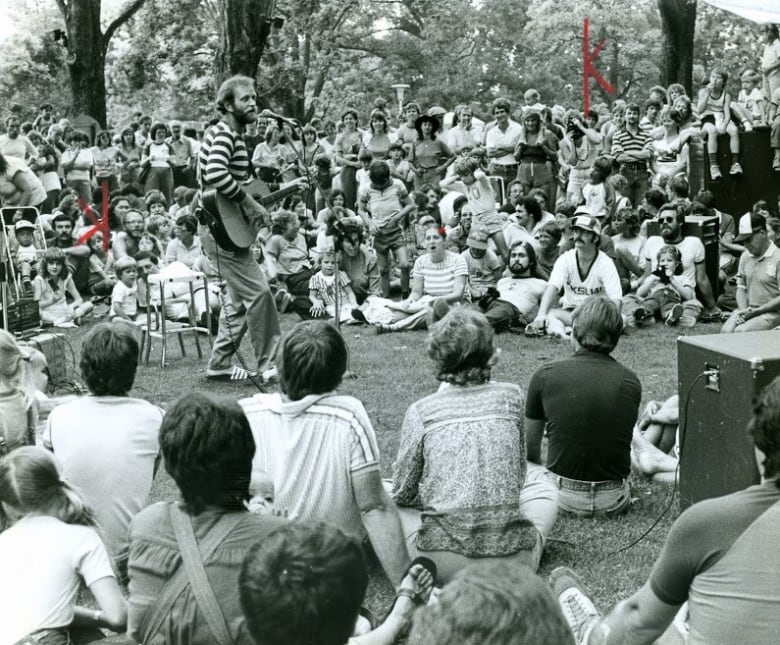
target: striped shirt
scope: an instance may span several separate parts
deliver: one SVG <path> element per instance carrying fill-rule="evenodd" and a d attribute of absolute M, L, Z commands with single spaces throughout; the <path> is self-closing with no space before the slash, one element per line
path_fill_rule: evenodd
<path fill-rule="evenodd" d="M 423 294 L 436 297 L 447 296 L 453 292 L 456 276 L 469 276 L 468 266 L 465 259 L 458 254 L 447 251 L 443 261 L 437 263 L 432 261 L 429 253 L 418 257 L 413 266 L 412 278 L 423 277 Z"/>
<path fill-rule="evenodd" d="M 241 135 L 231 129 L 227 123 L 221 121 L 206 131 L 201 149 L 199 153 L 199 171 L 201 188 L 211 187 L 223 194 L 227 198 L 233 201 L 241 201 L 245 198 L 245 194 L 240 185 L 249 175 L 249 155 L 245 144 Z"/>
<path fill-rule="evenodd" d="M 635 154 L 647 149 L 652 150 L 652 139 L 648 134 L 640 129 L 635 136 L 625 128 L 621 128 L 614 133 L 611 154 L 616 157 L 622 153 Z"/>
<path fill-rule="evenodd" d="M 361 402 L 354 398 L 333 393 L 307 396 L 297 401 L 286 401 L 276 394 L 259 394 L 240 401 L 251 427 L 256 445 L 250 488 L 253 493 L 261 478 L 272 479 L 274 486 L 274 504 L 276 508 L 287 512 L 289 518 L 304 521 L 323 521 L 338 527 L 349 535 L 364 538 L 366 534 L 352 488 L 352 478 L 355 474 L 379 469 L 379 452 L 373 427 Z"/>

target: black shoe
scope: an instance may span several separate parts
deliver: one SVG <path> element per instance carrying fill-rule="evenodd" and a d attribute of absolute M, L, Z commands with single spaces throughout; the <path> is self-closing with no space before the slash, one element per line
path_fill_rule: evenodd
<path fill-rule="evenodd" d="M 363 312 L 359 308 L 351 309 L 351 315 L 353 319 L 359 322 L 364 323 L 368 323 L 368 322 Z"/>

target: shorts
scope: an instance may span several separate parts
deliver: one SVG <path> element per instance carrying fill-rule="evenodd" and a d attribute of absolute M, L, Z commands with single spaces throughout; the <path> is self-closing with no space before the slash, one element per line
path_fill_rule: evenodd
<path fill-rule="evenodd" d="M 387 230 L 381 229 L 374 235 L 373 246 L 376 252 L 384 254 L 391 250 L 396 250 L 405 246 L 406 242 L 402 228 L 398 226 L 394 229 Z"/>
<path fill-rule="evenodd" d="M 496 211 L 491 211 L 472 216 L 472 226 L 480 229 L 490 237 L 502 231 L 503 229 L 504 220 L 500 214 Z"/>

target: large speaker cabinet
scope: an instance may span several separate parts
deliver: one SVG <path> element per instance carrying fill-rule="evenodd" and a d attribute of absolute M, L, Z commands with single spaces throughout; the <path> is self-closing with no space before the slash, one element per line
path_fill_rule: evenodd
<path fill-rule="evenodd" d="M 735 492 L 760 481 L 752 441 L 747 430 L 752 413 L 753 401 L 766 385 L 780 374 L 780 331 L 689 336 L 678 338 L 678 376 L 681 430 L 680 443 L 680 502 L 682 509 L 700 500 Z"/>

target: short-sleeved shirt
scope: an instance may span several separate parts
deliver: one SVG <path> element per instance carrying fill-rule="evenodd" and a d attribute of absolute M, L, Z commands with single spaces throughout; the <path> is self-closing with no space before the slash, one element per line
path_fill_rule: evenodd
<path fill-rule="evenodd" d="M 114 306 L 120 306 L 125 314 L 134 319 L 138 311 L 137 294 L 137 286 L 135 285 L 129 287 L 120 281 L 118 281 L 113 288 L 111 296 L 111 308 L 110 315 L 112 318 L 117 316 L 117 312 Z"/>
<path fill-rule="evenodd" d="M 506 130 L 502 131 L 498 126 L 492 127 L 485 135 L 485 144 L 487 149 L 511 146 L 513 149 L 517 144 L 522 133 L 522 127 L 516 122 L 510 120 Z M 491 162 L 498 165 L 515 165 L 516 161 L 512 153 L 508 153 L 499 157 L 492 158 Z"/>
<path fill-rule="evenodd" d="M 673 244 L 669 244 L 660 236 L 650 236 L 645 246 L 645 258 L 652 271 L 656 269 L 658 265 L 657 257 L 659 252 L 662 247 L 668 245 L 676 247 L 680 251 L 683 270 L 683 274 L 689 282 L 696 285 L 696 265 L 705 261 L 705 249 L 703 243 L 699 238 L 691 236 L 684 237 L 680 242 Z"/>
<path fill-rule="evenodd" d="M 359 186 L 359 203 L 370 212 L 372 219 L 378 228 L 382 228 L 391 216 L 399 212 L 402 208 L 402 202 L 408 195 L 408 191 L 402 181 L 396 178 L 392 178 L 391 183 L 386 187 L 380 188 L 371 183 Z"/>
<path fill-rule="evenodd" d="M 181 262 L 190 268 L 194 266 L 195 262 L 202 254 L 200 238 L 196 236 L 193 240 L 191 247 L 187 248 L 179 238 L 174 238 L 169 241 L 166 248 L 165 259 L 168 264 L 176 261 Z"/>
<path fill-rule="evenodd" d="M 250 491 L 254 491 L 260 476 L 264 475 L 273 481 L 275 494 L 274 503 L 277 509 L 288 512 L 288 518 L 303 521 L 322 521 L 337 526 L 347 534 L 362 538 L 366 534 L 352 488 L 352 477 L 357 474 L 379 469 L 379 452 L 373 427 L 361 402 L 354 398 L 333 393 L 310 395 L 296 401 L 283 401 L 279 393 L 258 395 L 239 401 L 251 425 L 256 447 Z"/>
<path fill-rule="evenodd" d="M 581 274 L 579 269 L 576 248 L 564 253 L 556 260 L 549 278 L 549 284 L 554 285 L 558 290 L 563 289 L 561 304 L 564 308 L 574 308 L 580 305 L 587 297 L 604 295 L 613 300 L 620 300 L 622 296 L 622 290 L 618 273 L 614 263 L 603 251 L 597 251 L 597 255 L 585 274 Z"/>
<path fill-rule="evenodd" d="M 635 373 L 619 363 L 609 355 L 580 348 L 571 358 L 545 364 L 535 372 L 529 385 L 526 402 L 526 416 L 530 419 L 546 421 L 549 440 L 546 465 L 551 472 L 568 478 L 585 481 L 623 480 L 630 472 L 630 451 L 633 428 L 637 418 L 641 395 L 641 384 Z"/>
<path fill-rule="evenodd" d="M 291 241 L 280 235 L 273 235 L 270 240 L 268 246 L 268 253 L 276 259 L 279 275 L 284 277 L 298 274 L 305 268 L 309 268 L 310 264 L 306 242 L 303 234 L 299 232 L 294 241 Z"/>
<path fill-rule="evenodd" d="M 444 259 L 440 262 L 433 262 L 429 254 L 419 256 L 415 262 L 412 271 L 412 278 L 420 276 L 423 280 L 423 294 L 435 297 L 447 296 L 452 293 L 456 276 L 463 276 L 468 277 L 469 270 L 465 259 L 458 254 L 447 251 Z"/>
<path fill-rule="evenodd" d="M 3 643 L 14 643 L 30 633 L 42 629 L 53 629 L 69 625 L 73 619 L 74 611 L 82 579 L 88 587 L 102 578 L 115 577 L 106 550 L 94 528 L 80 525 L 67 524 L 51 516 L 26 516 L 0 534 L 0 568 L 4 580 L 0 587 L 0 633 Z"/>
<path fill-rule="evenodd" d="M 746 251 L 740 257 L 737 277 L 738 287 L 747 288 L 748 305 L 752 307 L 761 306 L 780 295 L 780 249 L 770 242 L 768 248 L 759 259 Z"/>
<path fill-rule="evenodd" d="M 456 181 L 449 185 L 451 189 L 461 192 L 467 196 L 472 215 L 478 217 L 483 214 L 496 212 L 495 195 L 491 182 L 484 172 L 478 171 L 475 174 L 475 180 L 470 186 L 461 181 Z"/>
<path fill-rule="evenodd" d="M 780 552 L 777 547 L 780 537 L 780 487 L 772 480 L 736 493 L 700 502 L 686 510 L 673 524 L 649 580 L 650 587 L 659 600 L 670 605 L 679 605 L 688 600 L 690 633 L 686 642 L 690 645 L 731 645 L 735 643 L 748 643 L 752 645 L 775 645 L 778 640 L 777 617 L 780 613 L 780 587 L 777 582 L 777 573 L 780 568 Z"/>
<path fill-rule="evenodd" d="M 547 286 L 547 282 L 537 278 L 516 278 L 509 276 L 501 278 L 496 285 L 500 295 L 500 300 L 508 302 L 514 306 L 523 315 L 528 316 L 537 308 L 543 296 Z"/>
<path fill-rule="evenodd" d="M 488 248 L 485 253 L 480 259 L 473 256 L 468 248 L 460 254 L 465 260 L 469 269 L 469 288 L 472 296 L 476 297 L 485 293 L 489 287 L 496 287 L 496 281 L 495 277 L 497 270 L 501 268 L 502 264 L 496 254 Z"/>

